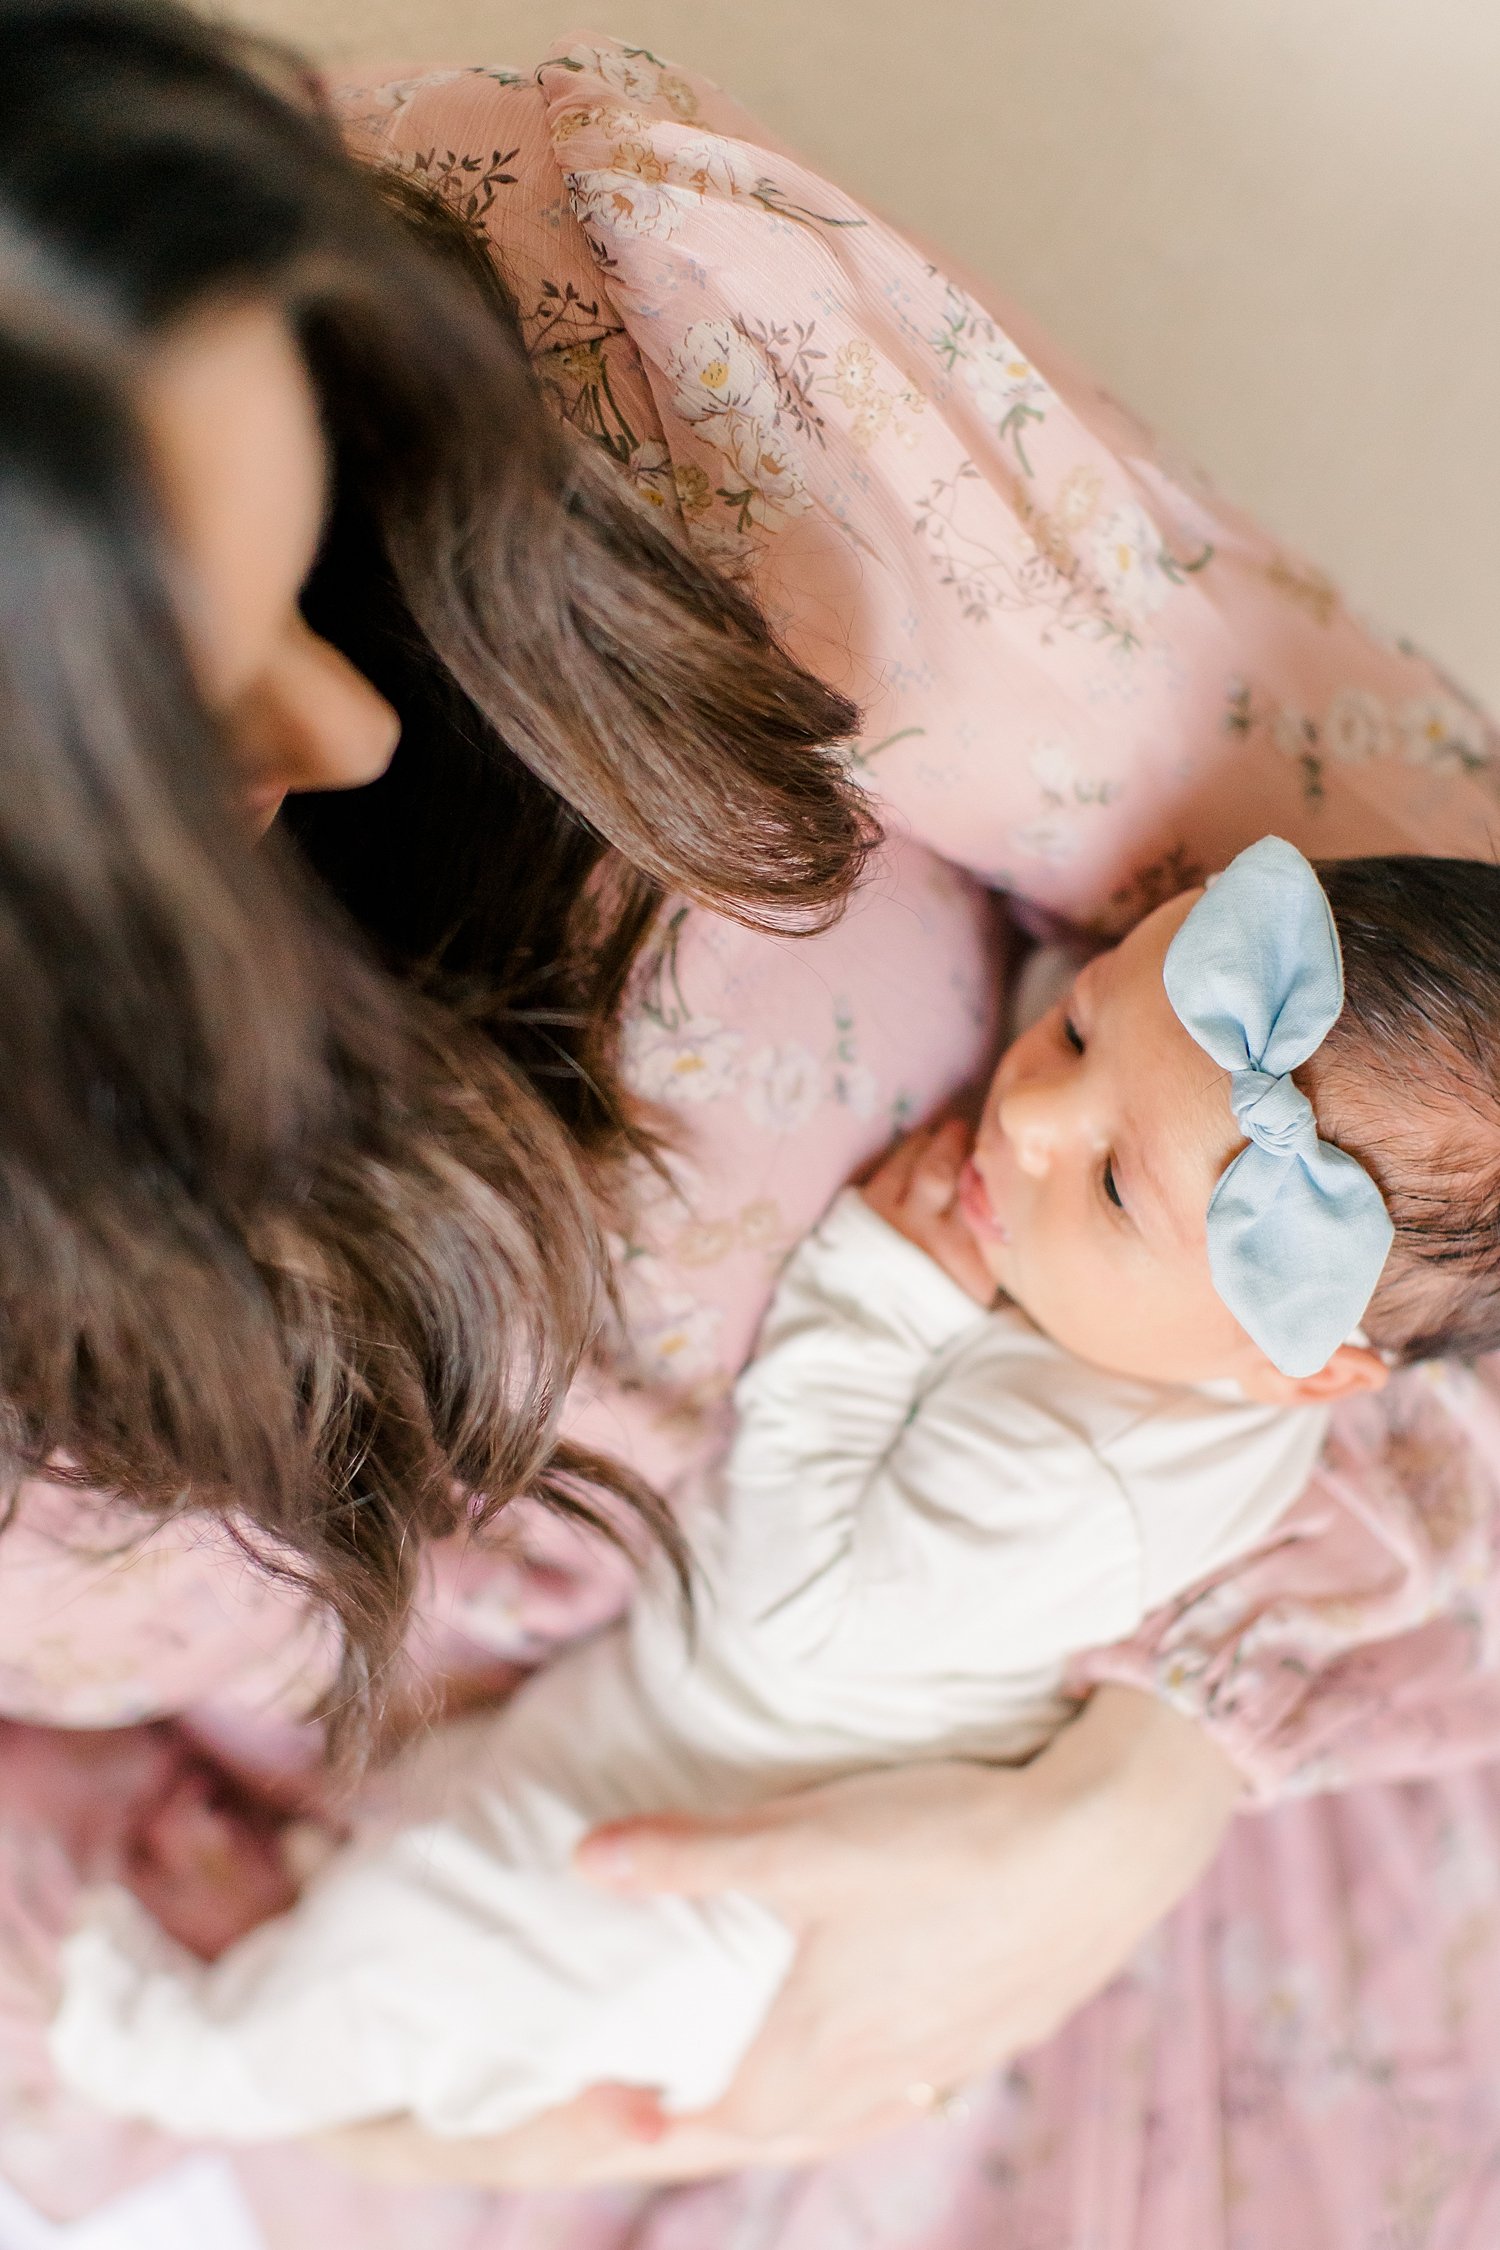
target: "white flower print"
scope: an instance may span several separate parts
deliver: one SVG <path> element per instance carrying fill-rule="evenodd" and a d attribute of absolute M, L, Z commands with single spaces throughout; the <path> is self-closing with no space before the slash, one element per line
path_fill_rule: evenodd
<path fill-rule="evenodd" d="M 743 414 L 729 414 L 699 426 L 724 453 L 727 461 L 743 482 L 743 493 L 737 495 L 743 520 L 774 532 L 812 506 L 793 452 L 778 433 L 774 423 L 768 425 Z"/>
<path fill-rule="evenodd" d="M 1055 396 L 1033 365 L 964 291 L 951 283 L 946 287 L 942 322 L 929 340 L 932 351 L 945 367 L 961 375 L 975 397 L 978 408 L 999 436 L 1010 439 L 1024 473 L 1032 474 L 1023 439 L 1027 424 L 1044 420 Z"/>
<path fill-rule="evenodd" d="M 634 1379 L 645 1384 L 694 1384 L 715 1370 L 722 1315 L 715 1305 L 704 1305 L 655 1252 L 615 1243 L 618 1282 L 625 1321 L 625 1337 Z"/>
<path fill-rule="evenodd" d="M 1323 747 L 1330 756 L 1343 763 L 1360 763 L 1385 755 L 1395 746 L 1390 713 L 1381 698 L 1366 689 L 1347 688 L 1336 693 L 1325 712 L 1322 730 Z"/>
<path fill-rule="evenodd" d="M 1141 620 L 1159 610 L 1170 594 L 1172 582 L 1163 565 L 1161 536 L 1151 518 L 1137 502 L 1122 503 L 1097 529 L 1088 544 L 1097 577 L 1107 594 L 1130 619 Z"/>
<path fill-rule="evenodd" d="M 566 174 L 566 184 L 576 214 L 583 230 L 625 237 L 670 238 L 677 231 L 681 215 L 679 203 L 671 190 L 630 173 L 602 171 Z"/>
<path fill-rule="evenodd" d="M 1053 812 L 1009 832 L 1009 842 L 1018 853 L 1060 866 L 1075 857 L 1081 845 L 1076 824 L 1059 812 Z"/>
<path fill-rule="evenodd" d="M 628 1163 L 629 1206 L 635 1217 L 638 1249 L 643 1241 L 663 1239 L 683 1223 L 685 1214 L 700 1209 L 707 1189 L 700 1168 L 680 1151 L 659 1151 L 655 1160 L 633 1159 Z M 613 1245 L 616 1255 L 621 1258 L 631 1246 L 622 1240 Z"/>
<path fill-rule="evenodd" d="M 824 1093 L 824 1068 L 818 1057 L 797 1041 L 760 1047 L 749 1059 L 744 1069 L 743 1104 L 752 1121 L 767 1131 L 787 1135 L 801 1127 L 817 1107 Z"/>
<path fill-rule="evenodd" d="M 1035 850 L 1038 837 L 1050 846 L 1040 856 L 1055 858 L 1071 856 L 1071 848 L 1061 846 L 1061 817 L 1087 808 L 1108 806 L 1118 795 L 1119 785 L 1113 777 L 1087 772 L 1068 743 L 1042 738 L 1029 744 L 1026 763 L 1044 798 L 1044 819 L 1037 827 L 1019 832 L 1032 839 L 1025 848 Z"/>
<path fill-rule="evenodd" d="M 1437 693 L 1407 701 L 1396 713 L 1395 723 L 1405 763 L 1429 767 L 1455 766 L 1470 771 L 1489 762 L 1493 749 L 1493 740 L 1482 717 L 1453 696 Z"/>
<path fill-rule="evenodd" d="M 558 62 L 604 81 L 614 90 L 639 103 L 664 101 L 679 119 L 691 120 L 698 114 L 698 99 L 689 81 L 646 49 L 580 44 L 569 48 Z"/>
<path fill-rule="evenodd" d="M 678 127 L 666 128 L 659 137 L 659 154 L 666 167 L 666 176 L 682 188 L 701 196 L 714 194 L 728 199 L 753 196 L 759 184 L 759 172 L 739 144 L 720 136 L 685 133 Z"/>
<path fill-rule="evenodd" d="M 990 337 L 980 342 L 962 363 L 964 379 L 974 394 L 981 411 L 998 427 L 1004 425 L 1017 406 L 1029 406 L 1048 397 L 1047 386 L 1032 363 L 997 330 L 992 330 Z"/>
<path fill-rule="evenodd" d="M 773 378 L 755 348 L 727 319 L 699 319 L 686 330 L 678 347 L 667 355 L 666 367 L 676 386 L 673 402 L 674 410 L 692 425 L 734 410 L 769 424 L 775 418 L 777 403 Z"/>
<path fill-rule="evenodd" d="M 1066 744 L 1053 740 L 1037 740 L 1029 747 L 1027 761 L 1030 772 L 1046 795 L 1059 801 L 1087 802 L 1107 800 L 1112 791 L 1107 782 L 1090 782 L 1084 775 L 1073 752 Z"/>
<path fill-rule="evenodd" d="M 658 91 L 662 67 L 658 60 L 646 50 L 587 47 L 571 48 L 568 59 L 634 101 L 650 102 Z"/>
<path fill-rule="evenodd" d="M 755 347 L 726 319 L 694 322 L 666 362 L 675 386 L 674 409 L 724 456 L 736 488 L 719 495 L 739 508 L 741 530 L 752 524 L 775 531 L 812 505 L 792 451 L 780 433 L 780 411 L 772 375 Z"/>
<path fill-rule="evenodd" d="M 709 1016 L 688 1016 L 676 1025 L 664 1024 L 649 1015 L 638 1015 L 627 1025 L 622 1044 L 622 1070 L 629 1083 L 642 1098 L 700 1105 L 719 1099 L 734 1090 L 743 1036 Z"/>

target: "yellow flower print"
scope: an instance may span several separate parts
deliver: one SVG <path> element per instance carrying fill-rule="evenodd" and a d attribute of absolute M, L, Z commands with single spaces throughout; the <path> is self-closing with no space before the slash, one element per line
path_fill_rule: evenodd
<path fill-rule="evenodd" d="M 850 424 L 850 435 L 855 445 L 862 451 L 871 448 L 885 429 L 890 418 L 890 400 L 888 394 L 877 393 L 861 403 Z"/>
<path fill-rule="evenodd" d="M 736 1082 L 742 1035 L 722 1025 L 716 1017 L 690 1016 L 669 1025 L 642 1014 L 625 1028 L 622 1061 L 624 1075 L 637 1093 L 646 1099 L 698 1104 L 714 1101 L 731 1091 Z"/>
<path fill-rule="evenodd" d="M 1117 507 L 1089 541 L 1093 566 L 1106 593 L 1129 619 L 1139 622 L 1157 611 L 1171 593 L 1172 579 L 1166 568 L 1161 534 L 1144 509 L 1132 500 Z"/>
<path fill-rule="evenodd" d="M 605 118 L 617 123 L 617 113 L 600 105 L 582 105 L 563 111 L 552 122 L 551 131 L 554 142 L 566 141 L 586 132 Z"/>
<path fill-rule="evenodd" d="M 1439 692 L 1407 701 L 1394 715 L 1405 763 L 1428 767 L 1452 767 L 1473 773 L 1490 762 L 1496 747 L 1493 731 L 1483 715 L 1451 694 Z"/>
<path fill-rule="evenodd" d="M 788 1238 L 787 1224 L 778 1203 L 771 1199 L 761 1199 L 745 1204 L 739 1215 L 739 1236 L 745 1248 L 778 1253 Z"/>
<path fill-rule="evenodd" d="M 558 364 L 562 373 L 571 379 L 585 385 L 601 384 L 607 373 L 602 345 L 597 342 L 584 342 L 567 347 L 560 355 Z"/>
<path fill-rule="evenodd" d="M 850 437 L 858 449 L 867 451 L 888 428 L 904 443 L 913 445 L 917 433 L 902 413 L 917 415 L 927 404 L 923 395 L 908 384 L 895 391 L 878 384 L 875 358 L 871 346 L 861 338 L 842 345 L 835 358 L 833 372 L 826 382 L 852 414 Z"/>
<path fill-rule="evenodd" d="M 637 139 L 625 139 L 612 145 L 609 152 L 609 164 L 612 169 L 654 185 L 659 184 L 670 176 L 668 165 L 648 141 Z"/>
<path fill-rule="evenodd" d="M 659 80 L 658 97 L 665 100 L 676 116 L 684 121 L 694 121 L 699 113 L 699 102 L 695 91 L 687 79 L 677 72 L 663 71 Z"/>
<path fill-rule="evenodd" d="M 754 420 L 769 426 L 774 420 L 778 404 L 770 371 L 754 345 L 726 319 L 707 319 L 694 322 L 682 336 L 680 344 L 668 357 L 668 370 L 677 386 L 673 406 L 688 421 L 695 424 L 728 408 L 738 408 Z"/>
<path fill-rule="evenodd" d="M 1322 626 L 1331 624 L 1340 606 L 1339 592 L 1333 580 L 1316 568 L 1278 553 L 1265 565 L 1265 577 L 1275 590 L 1306 611 Z"/>
<path fill-rule="evenodd" d="M 1059 487 L 1051 512 L 1054 521 L 1064 530 L 1071 533 L 1084 529 L 1096 518 L 1103 496 L 1103 480 L 1098 470 L 1086 464 L 1078 464 L 1068 472 Z"/>
<path fill-rule="evenodd" d="M 639 497 L 649 505 L 661 510 L 668 510 L 675 495 L 675 479 L 667 447 L 660 440 L 646 440 L 634 446 L 622 463 Z"/>
<path fill-rule="evenodd" d="M 731 1221 L 695 1221 L 681 1228 L 671 1245 L 671 1252 L 678 1264 L 688 1267 L 703 1267 L 729 1256 L 738 1246 L 738 1231 Z"/>
<path fill-rule="evenodd" d="M 841 347 L 836 357 L 833 378 L 834 388 L 844 404 L 852 408 L 863 406 L 876 390 L 874 356 L 870 344 L 860 338 Z"/>
<path fill-rule="evenodd" d="M 779 432 L 780 410 L 772 374 L 756 346 L 728 321 L 708 320 L 693 323 L 666 364 L 675 383 L 674 408 L 726 461 L 726 478 L 717 495 L 738 510 L 738 529 L 776 529 L 811 506 L 800 471 Z"/>
<path fill-rule="evenodd" d="M 674 479 L 678 500 L 684 515 L 690 517 L 706 513 L 712 506 L 714 495 L 713 486 L 705 470 L 696 463 L 677 463 L 674 470 Z"/>

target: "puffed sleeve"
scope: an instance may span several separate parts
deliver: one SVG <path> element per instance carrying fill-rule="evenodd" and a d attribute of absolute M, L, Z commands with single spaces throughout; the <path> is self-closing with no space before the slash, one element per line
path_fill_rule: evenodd
<path fill-rule="evenodd" d="M 788 643 L 864 708 L 855 760 L 886 818 L 987 880 L 1074 918 L 1118 926 L 1266 832 L 1282 833 L 1311 854 L 1397 849 L 1490 854 L 1496 799 L 1496 735 L 1481 713 L 1417 655 L 1356 623 L 1329 582 L 1160 457 L 1149 436 L 1011 314 L 998 312 L 899 232 L 778 148 L 714 87 L 611 41 L 571 42 L 538 69 L 551 143 L 600 285 L 640 356 L 669 467 L 637 470 L 710 558 L 747 577 Z"/>
<path fill-rule="evenodd" d="M 1207 1578 L 1146 1620 L 1131 1639 L 1089 1656 L 1077 1669 L 1079 1688 L 1111 1679 L 1155 1693 L 1210 1728 L 1262 1799 L 1383 1778 L 1405 1778 L 1492 1759 L 1500 1732 L 1500 1413 L 1492 1361 L 1475 1368 L 1437 1362 L 1400 1374 L 1379 1397 L 1339 1411 L 1324 1456 L 1305 1494 L 1251 1557 Z"/>

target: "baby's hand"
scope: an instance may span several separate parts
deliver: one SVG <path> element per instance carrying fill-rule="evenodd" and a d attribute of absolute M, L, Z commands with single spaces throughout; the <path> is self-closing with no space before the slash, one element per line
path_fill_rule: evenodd
<path fill-rule="evenodd" d="M 865 1199 L 881 1218 L 930 1256 L 956 1284 L 983 1306 L 992 1303 L 998 1286 L 986 1267 L 957 1202 L 958 1180 L 972 1144 L 971 1132 L 960 1120 L 952 1119 L 939 1126 L 919 1129 L 900 1142 L 862 1189 Z"/>
<path fill-rule="evenodd" d="M 299 1888 L 286 1846 L 287 1830 L 267 1812 L 239 1800 L 229 1785 L 209 1769 L 188 1768 L 128 1843 L 119 1875 L 163 1929 L 200 1957 L 210 1961 L 254 1927 L 291 1907 Z"/>

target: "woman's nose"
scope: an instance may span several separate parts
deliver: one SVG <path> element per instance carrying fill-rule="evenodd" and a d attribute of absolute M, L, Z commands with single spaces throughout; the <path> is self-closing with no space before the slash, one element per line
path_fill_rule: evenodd
<path fill-rule="evenodd" d="M 400 731 L 397 713 L 370 682 L 338 650 L 299 623 L 288 635 L 273 666 L 233 717 L 240 758 L 251 779 L 286 791 L 339 789 L 358 786 L 377 777 L 390 762 Z"/>

